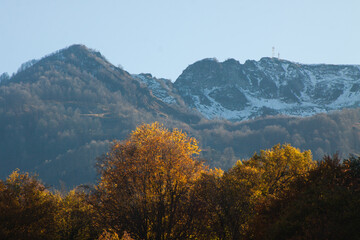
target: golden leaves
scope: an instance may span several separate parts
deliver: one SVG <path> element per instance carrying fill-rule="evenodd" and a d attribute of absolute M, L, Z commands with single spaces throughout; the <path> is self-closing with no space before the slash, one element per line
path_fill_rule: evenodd
<path fill-rule="evenodd" d="M 275 197 L 278 191 L 282 191 L 288 188 L 289 183 L 297 177 L 302 175 L 306 175 L 309 171 L 315 167 L 315 161 L 312 160 L 312 155 L 310 150 L 302 152 L 289 144 L 284 144 L 282 145 L 278 144 L 267 150 L 261 150 L 260 155 L 255 153 L 253 157 L 246 161 L 242 161 L 244 165 L 253 167 L 260 171 L 262 180 L 261 188 L 264 194 L 269 194 Z"/>
<path fill-rule="evenodd" d="M 97 188 L 103 203 L 108 204 L 104 206 L 104 211 L 109 211 L 109 216 L 115 207 L 119 214 L 116 218 L 126 226 L 128 231 L 136 232 L 138 238 L 154 238 L 154 234 L 163 234 L 167 236 L 173 236 L 175 230 L 184 226 L 188 214 L 186 209 L 191 205 L 190 192 L 196 181 L 206 169 L 196 158 L 200 151 L 197 141 L 178 129 L 168 130 L 161 124 L 156 122 L 152 124 L 143 124 L 131 133 L 127 140 L 120 142 L 114 142 L 108 154 L 104 156 L 99 165 L 101 175 L 101 180 Z M 122 231 L 120 225 L 118 230 Z"/>

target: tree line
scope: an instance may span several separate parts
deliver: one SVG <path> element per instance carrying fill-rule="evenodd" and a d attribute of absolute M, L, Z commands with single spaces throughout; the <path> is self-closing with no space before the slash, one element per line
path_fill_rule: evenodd
<path fill-rule="evenodd" d="M 239 160 L 229 169 L 225 171 L 219 168 L 211 168 L 199 157 L 200 149 L 197 140 L 178 129 L 169 130 L 160 123 L 139 125 L 124 141 L 114 141 L 108 152 L 97 159 L 99 178 L 95 185 L 79 186 L 69 192 L 48 189 L 35 176 L 15 170 L 7 179 L 0 182 L 0 239 L 7 239 L 190 239 L 359 239 L 360 209 L 360 157 L 351 156 L 346 159 L 341 160 L 338 155 L 326 156 L 320 161 L 314 161 L 311 151 L 302 151 L 288 144 L 280 144 L 253 154 L 250 158 Z"/>

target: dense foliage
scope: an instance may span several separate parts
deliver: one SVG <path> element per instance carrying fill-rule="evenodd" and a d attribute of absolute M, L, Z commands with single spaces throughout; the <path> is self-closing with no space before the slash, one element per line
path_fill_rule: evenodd
<path fill-rule="evenodd" d="M 57 192 L 54 193 L 48 190 L 35 176 L 31 176 L 27 173 L 20 173 L 17 169 L 8 177 L 6 181 L 0 181 L 0 239 L 12 239 L 14 240 L 23 239 L 94 239 L 98 235 L 97 229 L 93 228 L 93 207 L 84 201 L 85 195 L 81 192 L 71 191 L 64 196 Z"/>
<path fill-rule="evenodd" d="M 131 135 L 127 141 L 114 143 L 109 153 L 102 158 L 99 164 L 101 179 L 96 189 L 95 203 L 102 203 L 98 206 L 102 216 L 102 221 L 118 232 L 127 231 L 137 239 L 189 239 L 197 209 L 193 205 L 193 197 L 191 192 L 197 180 L 205 170 L 203 165 L 194 158 L 199 152 L 196 140 L 189 137 L 184 133 L 176 129 L 171 132 L 156 123 L 149 125 L 144 125 L 136 129 Z"/>
<path fill-rule="evenodd" d="M 360 158 L 351 157 L 341 162 L 337 155 L 332 156 L 325 156 L 321 162 L 305 176 L 299 176 L 292 182 L 287 190 L 283 192 L 279 198 L 272 201 L 271 204 L 260 206 L 259 213 L 256 218 L 252 227 L 255 239 L 360 239 L 360 232 L 358 227 L 360 223 Z"/>
<path fill-rule="evenodd" d="M 95 186 L 79 187 L 66 193 L 47 189 L 36 177 L 16 170 L 5 180 L 0 180 L 0 239 L 163 239 L 350 239 L 359 239 L 360 209 L 360 157 L 351 156 L 341 161 L 338 155 L 326 156 L 319 162 L 313 161 L 311 151 L 302 151 L 288 144 L 276 145 L 269 149 L 260 151 L 248 159 L 238 161 L 227 171 L 207 168 L 198 157 L 200 151 L 196 140 L 177 129 L 171 131 L 158 123 L 141 125 L 124 141 L 114 141 L 109 152 L 98 159 L 100 178 Z"/>

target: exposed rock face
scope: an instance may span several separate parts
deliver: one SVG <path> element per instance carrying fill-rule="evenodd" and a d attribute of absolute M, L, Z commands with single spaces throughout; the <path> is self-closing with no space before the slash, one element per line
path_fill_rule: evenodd
<path fill-rule="evenodd" d="M 360 103 L 360 66 L 352 65 L 327 65 L 323 64 L 313 65 L 300 64 L 274 58 L 263 58 L 259 61 L 246 61 L 243 65 L 232 58 L 221 63 L 214 59 L 204 59 L 193 64 L 183 71 L 174 84 L 180 95 L 190 107 L 195 108 L 208 118 L 223 118 L 231 120 L 242 120 L 267 115 L 283 114 L 297 116 L 307 116 L 322 112 L 350 107 L 358 107 Z"/>

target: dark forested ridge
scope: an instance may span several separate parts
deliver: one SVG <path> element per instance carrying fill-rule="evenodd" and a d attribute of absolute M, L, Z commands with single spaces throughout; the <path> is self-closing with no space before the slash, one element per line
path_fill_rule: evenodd
<path fill-rule="evenodd" d="M 207 120 L 194 110 L 187 108 L 180 96 L 174 95 L 177 104 L 167 103 L 160 100 L 155 93 L 150 90 L 136 77 L 108 62 L 100 53 L 80 45 L 73 45 L 22 67 L 20 71 L 11 77 L 5 74 L 1 75 L 0 91 L 0 176 L 3 180 L 16 168 L 26 171 L 35 172 L 47 183 L 57 185 L 63 182 L 69 187 L 83 183 L 94 182 L 96 175 L 94 167 L 96 157 L 107 151 L 111 141 L 115 139 L 124 139 L 138 124 L 158 121 L 170 128 L 180 128 L 199 140 L 203 156 L 210 165 L 228 169 L 239 159 L 251 157 L 254 151 L 269 148 L 278 143 L 289 143 L 301 149 L 311 149 L 315 158 L 321 158 L 325 153 L 330 154 L 337 151 L 345 157 L 350 153 L 360 153 L 360 109 L 345 109 L 341 111 L 304 118 L 274 116 L 240 122 L 231 122 L 223 120 Z"/>
<path fill-rule="evenodd" d="M 19 72 L 10 79 L 1 83 L 0 89 L 0 102 L 1 166 L 1 178 L 15 168 L 38 172 L 45 181 L 52 183 L 57 183 L 57 179 L 67 179 L 67 183 L 75 184 L 94 180 L 94 172 L 93 167 L 95 158 L 108 149 L 108 142 L 114 139 L 123 138 L 138 124 L 161 119 L 165 122 L 179 121 L 183 122 L 199 121 L 200 117 L 185 110 L 165 104 L 153 96 L 149 90 L 132 77 L 127 72 L 113 66 L 97 52 L 88 49 L 81 45 L 74 45 L 42 59 L 30 67 Z"/>

